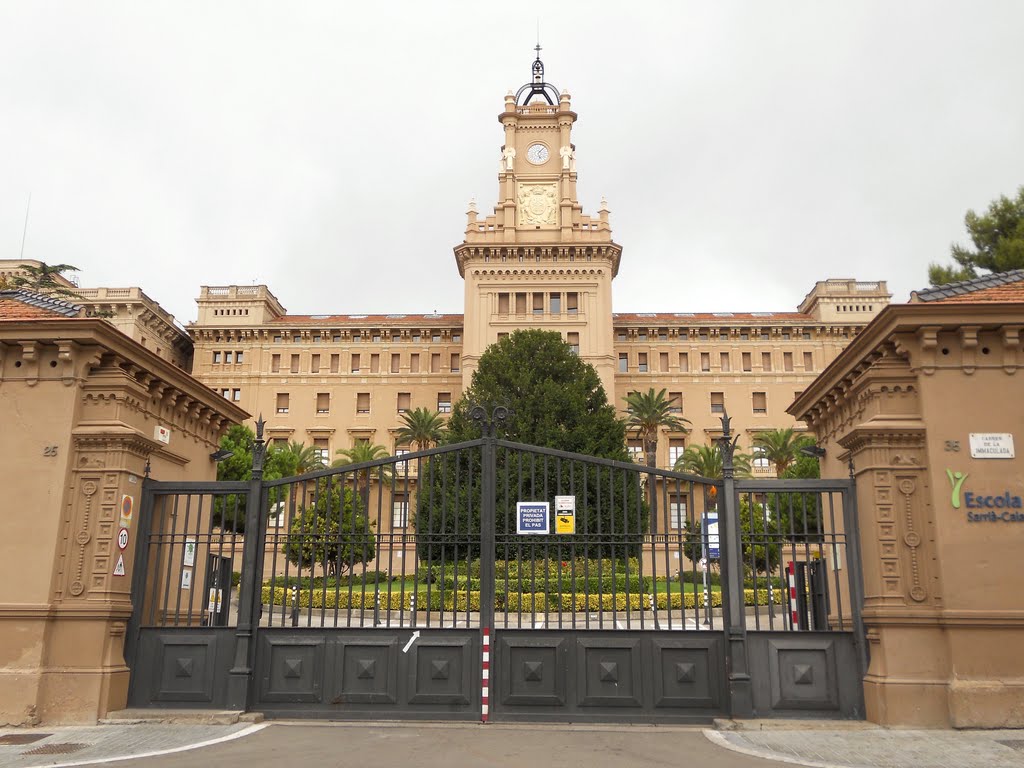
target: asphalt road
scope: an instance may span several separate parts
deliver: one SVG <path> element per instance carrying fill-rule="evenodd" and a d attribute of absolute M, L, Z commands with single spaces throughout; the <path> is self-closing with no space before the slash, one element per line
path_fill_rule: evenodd
<path fill-rule="evenodd" d="M 275 723 L 257 733 L 234 741 L 168 755 L 123 761 L 114 765 L 126 767 L 177 768 L 214 765 L 218 768 L 252 768 L 256 766 L 279 766 L 283 768 L 306 765 L 328 768 L 356 766 L 426 768 L 547 768 L 646 768 L 713 765 L 717 768 L 777 768 L 784 764 L 746 756 L 712 745 L 698 728 L 667 726 L 579 726 L 444 724 L 303 724 Z"/>

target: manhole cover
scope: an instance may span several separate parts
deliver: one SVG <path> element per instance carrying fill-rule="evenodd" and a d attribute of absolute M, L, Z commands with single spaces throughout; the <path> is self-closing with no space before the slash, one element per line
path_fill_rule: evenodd
<path fill-rule="evenodd" d="M 1013 749 L 1024 751 L 1024 740 L 996 740 L 998 743 Z"/>
<path fill-rule="evenodd" d="M 59 743 L 43 745 L 21 753 L 23 755 L 44 755 L 67 754 L 79 751 L 90 745 L 80 743 Z"/>
<path fill-rule="evenodd" d="M 48 737 L 52 734 L 42 733 L 31 734 L 27 733 L 11 733 L 0 735 L 0 745 L 25 745 L 30 744 Z"/>

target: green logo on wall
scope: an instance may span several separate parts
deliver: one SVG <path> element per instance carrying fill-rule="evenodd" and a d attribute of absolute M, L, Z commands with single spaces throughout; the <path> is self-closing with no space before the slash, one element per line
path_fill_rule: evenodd
<path fill-rule="evenodd" d="M 946 473 L 952 487 L 951 496 L 951 504 L 954 509 L 960 509 L 961 505 L 961 488 L 968 475 L 967 473 L 957 472 L 947 469 Z"/>

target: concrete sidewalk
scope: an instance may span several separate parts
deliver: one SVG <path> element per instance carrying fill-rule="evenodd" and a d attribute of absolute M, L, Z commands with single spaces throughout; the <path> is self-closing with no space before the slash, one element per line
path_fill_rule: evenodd
<path fill-rule="evenodd" d="M 558 765 L 562 768 L 653 768 L 688 763 L 726 768 L 771 768 L 769 761 L 832 768 L 1024 768 L 1024 731 L 929 731 L 891 730 L 861 723 L 770 721 L 741 723 L 740 730 L 716 730 L 685 726 L 498 724 L 415 722 L 226 722 L 149 722 L 113 723 L 75 727 L 0 729 L 0 768 L 57 768 L 122 761 L 123 768 L 192 768 L 199 761 L 227 768 L 290 764 L 335 765 L 342 754 L 347 764 L 416 765 L 420 768 L 448 767 L 469 760 L 478 768 L 489 766 Z"/>
<path fill-rule="evenodd" d="M 750 724 L 741 724 L 738 730 L 707 730 L 704 735 L 714 744 L 751 757 L 821 768 L 1021 768 L 1024 764 L 1024 730 L 973 731 L 888 729 L 861 723 L 839 728 L 833 723 L 800 724 L 793 721 L 782 723 L 768 721 L 760 731 Z"/>

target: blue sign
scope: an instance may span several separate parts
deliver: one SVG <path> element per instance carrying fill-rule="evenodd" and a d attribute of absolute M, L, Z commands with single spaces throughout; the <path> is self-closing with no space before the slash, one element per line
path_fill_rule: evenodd
<path fill-rule="evenodd" d="M 718 512 L 705 512 L 702 522 L 702 532 L 704 537 L 706 549 L 706 555 L 708 559 L 720 559 Z"/>
<path fill-rule="evenodd" d="M 516 529 L 517 534 L 550 534 L 549 502 L 517 502 Z"/>

